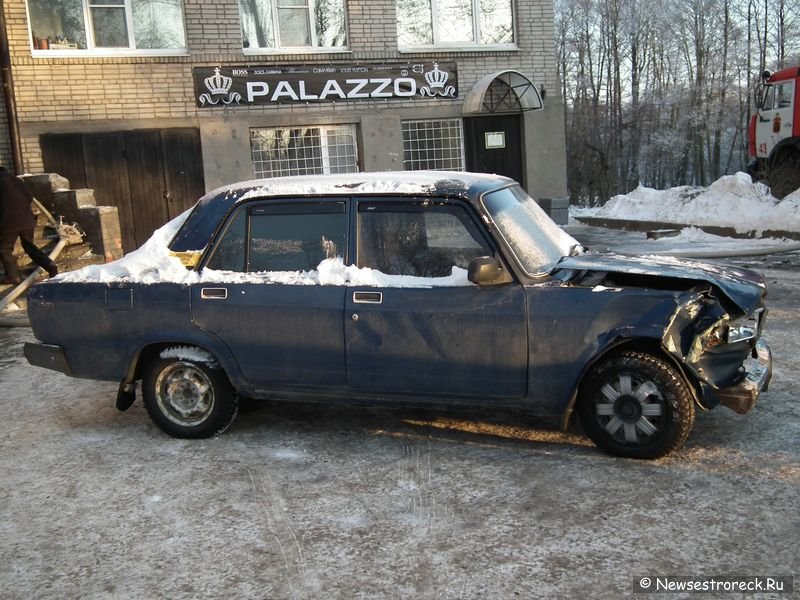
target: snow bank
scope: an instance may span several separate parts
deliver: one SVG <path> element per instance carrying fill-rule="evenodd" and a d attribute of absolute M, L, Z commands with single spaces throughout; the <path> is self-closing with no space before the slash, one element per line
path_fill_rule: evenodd
<path fill-rule="evenodd" d="M 571 214 L 576 217 L 581 216 L 684 224 L 731 227 L 738 232 L 777 230 L 800 232 L 800 189 L 780 201 L 770 194 L 769 188 L 760 183 L 753 183 L 749 175 L 741 172 L 734 175 L 722 177 L 707 188 L 684 186 L 661 191 L 641 186 L 626 195 L 615 196 L 603 207 L 587 209 L 571 208 Z"/>
<path fill-rule="evenodd" d="M 341 258 L 326 259 L 313 271 L 244 273 L 206 269 L 201 273 L 187 269 L 178 258 L 169 253 L 168 244 L 191 212 L 190 209 L 157 230 L 143 246 L 116 261 L 101 265 L 91 265 L 75 271 L 60 274 L 54 279 L 63 282 L 128 283 L 152 284 L 168 282 L 187 285 L 198 283 L 231 283 L 310 285 L 353 285 L 369 287 L 389 287 L 420 288 L 466 286 L 471 285 L 465 269 L 454 267 L 448 277 L 428 278 L 385 274 L 374 269 L 345 266 Z"/>

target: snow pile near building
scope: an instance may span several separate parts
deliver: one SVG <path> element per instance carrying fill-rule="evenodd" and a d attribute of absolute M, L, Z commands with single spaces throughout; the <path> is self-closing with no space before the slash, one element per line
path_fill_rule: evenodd
<path fill-rule="evenodd" d="M 592 217 L 641 221 L 652 221 L 682 225 L 730 227 L 741 233 L 752 231 L 761 232 L 770 230 L 800 232 L 800 189 L 780 201 L 771 195 L 768 187 L 760 183 L 753 183 L 749 175 L 741 172 L 734 175 L 722 177 L 707 188 L 684 186 L 661 191 L 641 186 L 628 194 L 615 196 L 604 207 L 585 209 L 571 208 L 571 216 L 576 217 Z"/>
<path fill-rule="evenodd" d="M 91 265 L 75 271 L 60 274 L 54 280 L 63 282 L 126 283 L 155 284 L 160 283 L 174 283 L 188 285 L 199 283 L 256 284 L 273 284 L 384 287 L 423 288 L 465 286 L 471 285 L 466 269 L 454 267 L 448 277 L 428 278 L 399 275 L 388 275 L 373 269 L 344 265 L 342 258 L 325 259 L 314 271 L 289 271 L 245 273 L 204 269 L 202 273 L 187 269 L 180 260 L 170 252 L 168 245 L 190 213 L 191 208 L 156 231 L 144 245 L 119 260 L 101 265 Z"/>

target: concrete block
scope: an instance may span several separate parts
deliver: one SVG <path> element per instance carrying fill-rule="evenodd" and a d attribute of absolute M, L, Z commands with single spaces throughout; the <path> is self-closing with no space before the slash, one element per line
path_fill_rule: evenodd
<path fill-rule="evenodd" d="M 64 221 L 69 223 L 76 222 L 80 222 L 82 208 L 96 206 L 93 189 L 78 189 L 76 190 L 60 190 L 55 192 L 52 196 L 53 211 L 64 218 Z"/>
<path fill-rule="evenodd" d="M 52 197 L 57 191 L 68 189 L 70 186 L 69 180 L 56 173 L 46 173 L 34 175 L 26 175 L 21 178 L 26 183 L 36 199 L 40 201 L 48 210 L 54 211 Z"/>
<path fill-rule="evenodd" d="M 117 207 L 101 206 L 84 206 L 79 209 L 80 217 L 78 221 L 85 231 L 87 242 L 91 245 L 93 253 L 104 257 L 106 263 L 123 257 L 121 229 Z"/>
<path fill-rule="evenodd" d="M 555 222 L 560 225 L 564 225 L 568 223 L 569 215 L 569 197 L 559 197 L 557 198 L 539 198 L 538 203 L 553 220 Z"/>

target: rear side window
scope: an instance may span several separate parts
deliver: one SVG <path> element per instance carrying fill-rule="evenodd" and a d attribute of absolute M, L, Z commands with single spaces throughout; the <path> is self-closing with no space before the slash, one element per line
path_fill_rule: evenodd
<path fill-rule="evenodd" d="M 207 266 L 212 269 L 249 272 L 314 271 L 323 260 L 334 258 L 345 258 L 348 223 L 345 202 L 321 202 L 319 203 L 264 204 L 241 211 L 225 232 Z"/>
<path fill-rule="evenodd" d="M 389 275 L 406 275 L 420 277 L 445 277 L 451 275 L 453 267 L 466 269 L 473 258 L 493 254 L 464 209 L 458 206 L 406 206 L 377 204 L 360 204 L 358 216 L 358 250 L 357 263 L 359 267 L 373 268 Z"/>

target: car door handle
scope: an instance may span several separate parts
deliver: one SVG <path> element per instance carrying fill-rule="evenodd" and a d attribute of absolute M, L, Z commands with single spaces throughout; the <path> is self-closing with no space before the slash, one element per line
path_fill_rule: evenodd
<path fill-rule="evenodd" d="M 201 288 L 201 298 L 206 299 L 223 300 L 227 299 L 228 291 L 226 288 Z"/>
<path fill-rule="evenodd" d="M 382 292 L 361 292 L 357 291 L 353 293 L 353 303 L 378 304 L 382 304 Z"/>

